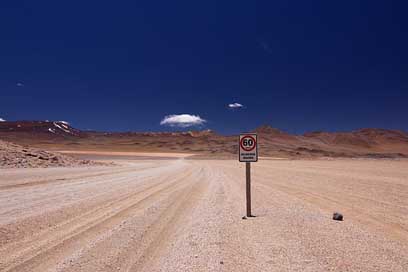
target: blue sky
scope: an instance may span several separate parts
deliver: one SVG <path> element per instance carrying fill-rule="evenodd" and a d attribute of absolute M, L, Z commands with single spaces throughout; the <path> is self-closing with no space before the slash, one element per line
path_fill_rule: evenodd
<path fill-rule="evenodd" d="M 0 118 L 9 120 L 30 119 L 68 120 L 78 128 L 117 131 L 190 129 L 186 127 L 178 128 L 160 124 L 165 116 L 176 114 L 192 114 L 207 120 L 198 128 L 210 128 L 226 134 L 252 129 L 264 123 L 294 133 L 316 130 L 340 131 L 366 127 L 379 127 L 408 130 L 408 34 L 407 3 L 400 1 L 212 1 L 14 1 L 0 2 Z M 229 109 L 228 103 L 242 103 L 243 108 Z"/>

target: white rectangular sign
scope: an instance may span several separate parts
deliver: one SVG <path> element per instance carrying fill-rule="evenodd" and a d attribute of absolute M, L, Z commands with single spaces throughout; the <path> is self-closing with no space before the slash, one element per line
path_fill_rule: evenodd
<path fill-rule="evenodd" d="M 258 151 L 257 138 L 257 134 L 253 133 L 248 133 L 246 134 L 240 134 L 239 141 L 239 161 L 242 162 L 257 162 L 258 160 Z"/>

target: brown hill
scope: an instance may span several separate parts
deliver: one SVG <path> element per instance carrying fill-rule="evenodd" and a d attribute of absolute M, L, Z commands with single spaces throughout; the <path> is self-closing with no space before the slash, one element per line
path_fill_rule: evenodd
<path fill-rule="evenodd" d="M 254 132 L 259 133 L 257 134 L 262 134 L 270 136 L 283 137 L 289 136 L 289 134 L 280 130 L 276 128 L 274 128 L 268 125 L 262 125 L 254 130 Z"/>
<path fill-rule="evenodd" d="M 74 128 L 65 122 L 37 121 L 20 121 L 16 122 L 0 122 L 0 139 L 11 141 L 20 144 L 38 147 L 49 150 L 79 150 L 153 152 L 181 152 L 210 155 L 215 154 L 222 157 L 235 155 L 238 149 L 237 142 L 237 136 L 226 136 L 220 135 L 210 130 L 198 131 L 174 132 L 108 132 L 82 131 Z M 322 156 L 337 157 L 403 157 L 408 156 L 408 134 L 402 131 L 379 129 L 365 129 L 349 132 L 313 132 L 302 135 L 292 135 L 275 128 L 266 125 L 253 130 L 258 133 L 259 141 L 259 151 L 261 156 L 298 157 L 318 157 Z"/>
<path fill-rule="evenodd" d="M 13 168 L 42 167 L 75 166 L 103 165 L 101 163 L 97 163 L 87 160 L 81 160 L 65 155 L 60 154 L 55 152 L 51 152 L 40 150 L 35 148 L 25 147 L 11 143 L 0 140 L 0 168 Z"/>
<path fill-rule="evenodd" d="M 0 123 L 0 132 L 4 132 L 17 133 L 20 135 L 23 133 L 35 134 L 37 135 L 44 134 L 49 135 L 47 134 L 52 134 L 58 136 L 70 137 L 73 136 L 81 136 L 81 131 L 70 126 L 68 122 L 62 121 L 23 121 L 13 122 L 5 121 Z"/>
<path fill-rule="evenodd" d="M 310 139 L 317 140 L 326 145 L 347 151 L 350 149 L 358 153 L 363 151 L 367 153 L 397 153 L 408 154 L 408 134 L 402 131 L 393 130 L 366 128 L 368 129 L 361 129 L 356 131 L 348 132 L 331 133 L 325 132 L 317 132 L 307 133 L 303 136 Z"/>

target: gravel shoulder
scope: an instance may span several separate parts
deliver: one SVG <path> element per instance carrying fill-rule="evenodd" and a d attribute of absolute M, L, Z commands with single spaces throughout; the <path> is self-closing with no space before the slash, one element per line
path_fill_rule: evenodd
<path fill-rule="evenodd" d="M 253 164 L 253 213 L 258 217 L 242 220 L 245 210 L 244 164 L 228 160 L 188 160 L 181 158 L 140 160 L 120 162 L 118 166 L 29 169 L 2 169 L 0 177 L 0 271 L 408 271 L 408 161 L 364 160 L 317 160 L 313 161 L 265 160 Z M 334 210 L 343 213 L 346 220 L 342 222 L 330 220 Z"/>
<path fill-rule="evenodd" d="M 104 165 L 108 165 L 107 163 L 97 162 L 89 160 L 85 160 L 77 159 L 73 157 L 56 152 L 47 151 L 26 146 L 23 146 L 1 140 L 0 141 L 0 169 L 27 168 L 36 168 L 59 167 L 70 167 L 87 166 Z"/>

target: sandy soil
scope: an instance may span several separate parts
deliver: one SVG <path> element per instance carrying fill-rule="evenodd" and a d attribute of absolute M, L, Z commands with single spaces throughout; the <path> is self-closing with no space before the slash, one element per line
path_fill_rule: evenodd
<path fill-rule="evenodd" d="M 253 164 L 253 213 L 258 217 L 242 220 L 245 208 L 244 165 L 234 161 L 190 160 L 176 159 L 121 161 L 122 166 L 108 167 L 25 169 L 1 169 L 0 182 L 0 271 L 228 271 L 408 271 L 408 161 L 345 160 L 315 161 L 265 160 Z M 333 221 L 331 217 L 334 211 L 342 212 L 346 218 L 343 222 Z"/>
<path fill-rule="evenodd" d="M 114 158 L 118 156 L 121 157 L 125 156 L 126 157 L 132 156 L 137 157 L 141 157 L 162 158 L 183 158 L 191 156 L 193 156 L 196 154 L 188 153 L 162 153 L 140 152 L 126 152 L 104 151 L 89 151 L 67 150 L 59 150 L 58 152 L 63 154 L 80 155 L 90 155 L 105 156 Z"/>

